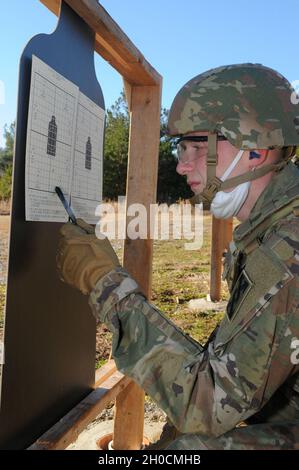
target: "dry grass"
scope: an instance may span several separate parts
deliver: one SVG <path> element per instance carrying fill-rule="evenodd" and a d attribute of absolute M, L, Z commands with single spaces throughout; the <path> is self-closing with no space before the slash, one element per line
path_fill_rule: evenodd
<path fill-rule="evenodd" d="M 209 293 L 210 249 L 211 251 L 210 234 L 211 220 L 210 216 L 204 216 L 204 240 L 203 247 L 197 251 L 189 251 L 185 250 L 183 240 L 168 241 L 162 242 L 163 241 L 155 242 L 154 247 L 153 274 L 153 302 L 157 306 L 177 324 L 195 339 L 202 343 L 206 341 L 212 331 L 223 316 L 223 312 L 216 313 L 205 311 L 192 312 L 188 307 L 189 300 L 197 298 L 205 298 Z M 222 295 L 223 299 L 227 299 L 228 293 L 226 286 L 222 284 Z"/>

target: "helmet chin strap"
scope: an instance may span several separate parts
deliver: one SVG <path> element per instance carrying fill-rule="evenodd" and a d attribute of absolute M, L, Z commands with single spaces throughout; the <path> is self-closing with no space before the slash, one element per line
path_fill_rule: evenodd
<path fill-rule="evenodd" d="M 217 147 L 217 134 L 209 134 L 208 139 L 207 169 L 207 184 L 201 193 L 192 197 L 189 201 L 193 204 L 200 203 L 204 203 L 209 210 L 211 203 L 217 192 L 232 188 L 242 183 L 255 180 L 263 176 L 272 171 L 276 171 L 277 172 L 284 168 L 287 163 L 287 160 L 283 160 L 278 163 L 265 165 L 259 168 L 256 168 L 241 175 L 233 177 L 223 181 L 216 176 L 216 167 L 218 162 Z"/>

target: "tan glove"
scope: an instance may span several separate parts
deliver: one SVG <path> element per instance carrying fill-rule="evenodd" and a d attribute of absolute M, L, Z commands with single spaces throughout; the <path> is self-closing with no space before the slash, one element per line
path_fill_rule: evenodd
<path fill-rule="evenodd" d="M 78 225 L 67 223 L 61 227 L 60 232 L 63 236 L 60 241 L 56 260 L 58 268 L 62 276 L 62 280 L 77 288 L 84 294 L 89 294 L 99 279 L 116 267 L 120 266 L 119 260 L 108 239 L 98 239 L 95 234 L 94 228 L 81 219 L 77 219 Z"/>

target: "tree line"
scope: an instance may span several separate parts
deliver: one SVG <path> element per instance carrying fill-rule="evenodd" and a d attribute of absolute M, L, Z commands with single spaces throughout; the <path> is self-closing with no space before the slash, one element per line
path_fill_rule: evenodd
<path fill-rule="evenodd" d="M 14 140 L 15 134 L 15 123 L 13 122 L 10 126 L 6 125 L 4 129 L 5 147 L 0 149 L 0 199 L 5 200 L 9 200 L 11 196 L 12 167 L 13 157 Z"/>
<path fill-rule="evenodd" d="M 130 117 L 123 91 L 120 96 L 106 113 L 104 153 L 103 170 L 103 198 L 114 200 L 120 195 L 126 195 L 126 184 Z M 172 203 L 180 199 L 190 198 L 192 194 L 184 178 L 176 173 L 175 143 L 174 139 L 168 137 L 165 133 L 168 113 L 166 109 L 161 109 L 160 132 L 159 161 L 158 171 L 157 202 L 163 202 Z M 11 195 L 11 185 L 12 173 L 13 151 L 15 132 L 15 122 L 8 126 L 6 125 L 4 131 L 5 147 L 0 149 L 0 199 L 8 200 Z"/>

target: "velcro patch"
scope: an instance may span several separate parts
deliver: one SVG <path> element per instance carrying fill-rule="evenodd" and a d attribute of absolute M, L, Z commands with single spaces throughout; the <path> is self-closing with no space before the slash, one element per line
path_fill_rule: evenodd
<path fill-rule="evenodd" d="M 236 314 L 252 285 L 252 283 L 245 271 L 246 270 L 242 270 L 236 282 L 227 306 L 227 315 L 230 320 Z"/>
<path fill-rule="evenodd" d="M 276 245 L 271 248 L 282 261 L 285 261 L 289 259 L 294 256 L 294 250 L 290 243 L 283 239 L 281 239 Z"/>

